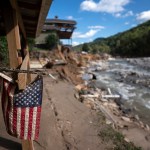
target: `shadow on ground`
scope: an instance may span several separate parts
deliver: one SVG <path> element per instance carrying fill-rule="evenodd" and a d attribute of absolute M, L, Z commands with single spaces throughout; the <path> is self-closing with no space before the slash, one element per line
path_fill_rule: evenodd
<path fill-rule="evenodd" d="M 1 137 L 0 138 L 0 147 L 7 148 L 5 149 L 12 150 L 21 150 L 22 148 L 20 143 L 14 141 Z"/>

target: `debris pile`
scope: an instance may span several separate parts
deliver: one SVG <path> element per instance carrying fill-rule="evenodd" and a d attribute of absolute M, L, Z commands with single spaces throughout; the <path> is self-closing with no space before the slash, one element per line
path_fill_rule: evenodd
<path fill-rule="evenodd" d="M 104 70 L 108 67 L 106 65 L 102 68 L 96 66 L 96 60 L 102 59 L 100 60 L 106 61 L 111 56 L 105 55 L 96 55 L 88 54 L 76 53 L 68 47 L 63 46 L 59 47 L 52 51 L 42 51 L 36 53 L 35 55 L 33 51 L 31 55 L 33 60 L 38 59 L 44 68 L 46 68 L 49 73 L 49 76 L 55 80 L 60 79 L 66 80 L 74 84 L 76 91 L 75 98 L 79 101 L 85 104 L 89 108 L 98 112 L 102 111 L 106 118 L 105 120 L 106 124 L 111 125 L 115 129 L 119 130 L 125 135 L 125 139 L 127 142 L 134 141 L 135 145 L 139 139 L 143 141 L 143 145 L 150 142 L 150 127 L 146 124 L 145 124 L 140 120 L 139 116 L 132 113 L 132 109 L 126 107 L 121 99 L 121 95 L 115 93 L 110 89 L 102 88 L 98 88 L 94 85 L 94 81 L 97 78 L 95 74 L 93 74 L 91 70 L 87 72 L 85 68 L 89 65 L 88 61 L 89 62 L 95 63 L 95 71 Z M 140 137 L 136 138 L 134 132 L 139 133 Z M 134 76 L 136 75 L 131 73 L 129 76 Z"/>
<path fill-rule="evenodd" d="M 105 115 L 106 119 L 105 118 L 105 123 L 112 126 L 115 130 L 117 130 L 121 131 L 124 135 L 127 142 L 131 142 L 131 141 L 135 143 L 139 140 L 139 136 L 137 139 L 135 131 L 140 134 L 140 140 L 142 140 L 144 144 L 143 145 L 150 142 L 149 135 L 150 137 L 150 129 L 149 125 L 142 122 L 137 114 L 134 114 L 132 109 L 127 107 L 122 100 L 121 95 L 112 92 L 112 91 L 109 87 L 108 89 L 102 88 L 103 89 L 98 88 L 93 84 L 94 80 L 91 78 L 83 84 L 80 84 L 75 87 L 76 91 L 75 98 L 86 105 L 89 108 L 98 112 L 101 111 Z"/>

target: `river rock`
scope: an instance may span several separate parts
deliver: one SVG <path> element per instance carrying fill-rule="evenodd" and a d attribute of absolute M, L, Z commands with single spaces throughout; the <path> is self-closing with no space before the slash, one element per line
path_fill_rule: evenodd
<path fill-rule="evenodd" d="M 135 115 L 134 118 L 139 121 L 140 119 L 138 115 Z"/>
<path fill-rule="evenodd" d="M 123 116 L 122 115 L 121 119 L 127 122 L 132 122 L 130 118 Z"/>
<path fill-rule="evenodd" d="M 83 80 L 89 80 L 93 79 L 93 74 L 92 74 L 86 73 L 88 74 L 84 74 L 82 77 Z"/>
<path fill-rule="evenodd" d="M 146 135 L 145 138 L 147 141 L 150 141 L 150 134 L 148 135 Z"/>
<path fill-rule="evenodd" d="M 143 128 L 144 128 L 144 125 L 142 121 L 139 121 L 140 127 Z"/>
<path fill-rule="evenodd" d="M 108 100 L 103 98 L 98 99 L 103 102 L 108 102 Z"/>
<path fill-rule="evenodd" d="M 91 109 L 95 109 L 94 102 L 89 99 L 87 100 L 86 100 L 83 102 L 87 107 Z"/>
<path fill-rule="evenodd" d="M 109 106 L 113 108 L 118 108 L 117 104 L 115 103 L 108 103 Z"/>
<path fill-rule="evenodd" d="M 130 143 L 130 140 L 126 137 L 125 136 L 124 140 L 129 143 Z"/>
<path fill-rule="evenodd" d="M 74 96 L 78 101 L 80 98 L 79 93 L 75 93 Z"/>
<path fill-rule="evenodd" d="M 109 125 L 112 123 L 110 120 L 106 119 L 106 124 Z"/>
<path fill-rule="evenodd" d="M 150 128 L 146 123 L 145 128 L 148 132 L 150 129 Z"/>
<path fill-rule="evenodd" d="M 87 87 L 83 84 L 77 84 L 79 85 L 75 86 L 75 89 L 79 91 L 86 88 Z"/>
<path fill-rule="evenodd" d="M 123 107 L 123 102 L 119 99 L 114 99 L 115 103 L 119 106 L 121 106 L 122 105 Z"/>
<path fill-rule="evenodd" d="M 108 107 L 108 102 L 104 102 L 103 105 L 107 107 Z"/>
<path fill-rule="evenodd" d="M 131 113 L 131 109 L 130 108 L 126 108 L 126 106 L 121 104 L 119 107 L 119 109 L 125 114 L 123 115 L 127 115 Z"/>

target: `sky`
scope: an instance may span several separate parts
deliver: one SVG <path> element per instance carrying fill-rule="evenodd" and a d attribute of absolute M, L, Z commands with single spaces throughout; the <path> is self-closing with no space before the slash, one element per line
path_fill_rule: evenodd
<path fill-rule="evenodd" d="M 117 33 L 125 31 L 136 26 L 141 23 L 146 22 L 144 21 L 150 20 L 150 0 L 53 0 L 50 10 L 49 10 L 47 18 L 53 18 L 57 15 L 59 19 L 71 20 L 75 20 L 77 23 L 76 28 L 72 36 L 72 45 L 76 45 L 88 42 L 90 42 L 99 37 L 108 37 Z M 69 40 L 64 40 L 63 43 L 65 44 L 69 44 Z"/>

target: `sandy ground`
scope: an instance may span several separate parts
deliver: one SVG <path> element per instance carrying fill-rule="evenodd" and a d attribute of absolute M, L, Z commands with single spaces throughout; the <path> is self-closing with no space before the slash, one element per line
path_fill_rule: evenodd
<path fill-rule="evenodd" d="M 34 142 L 35 150 L 44 150 L 42 149 L 49 150 L 97 150 L 101 149 L 101 150 L 105 149 L 104 145 L 102 144 L 100 139 L 98 136 L 98 132 L 99 128 L 96 124 L 98 125 L 97 114 L 78 101 L 74 97 L 74 86 L 69 83 L 64 81 L 60 81 L 56 83 L 54 80 L 49 77 L 44 77 L 44 86 L 43 99 L 42 112 L 41 121 L 40 136 L 38 141 Z M 20 140 L 14 138 L 10 136 L 6 133 L 1 110 L 0 117 L 0 150 L 20 150 L 21 148 Z"/>

